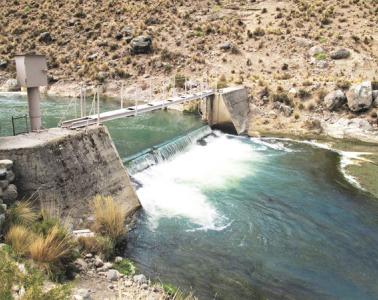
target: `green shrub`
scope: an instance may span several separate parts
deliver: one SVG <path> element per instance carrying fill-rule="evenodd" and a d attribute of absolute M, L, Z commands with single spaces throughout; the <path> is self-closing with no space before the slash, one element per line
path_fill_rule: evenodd
<path fill-rule="evenodd" d="M 178 289 L 177 287 L 176 287 L 171 284 L 163 283 L 162 285 L 163 289 L 169 296 L 173 296 L 177 293 Z"/>
<path fill-rule="evenodd" d="M 327 58 L 327 57 L 326 53 L 322 52 L 320 53 L 318 53 L 314 55 L 315 59 L 319 61 L 326 60 Z"/>
<path fill-rule="evenodd" d="M 70 291 L 71 287 L 68 285 L 58 285 L 47 292 L 43 292 L 43 285 L 44 279 L 43 274 L 34 268 L 26 265 L 26 273 L 21 273 L 14 259 L 6 252 L 1 249 L 0 252 L 0 299 L 9 300 L 13 299 L 12 290 L 12 286 L 17 285 L 25 289 L 25 293 L 22 299 L 25 300 L 63 300 L 70 299 Z"/>
<path fill-rule="evenodd" d="M 136 268 L 132 261 L 128 259 L 123 259 L 123 260 L 114 264 L 113 267 L 121 273 L 125 275 L 134 275 L 136 270 Z"/>

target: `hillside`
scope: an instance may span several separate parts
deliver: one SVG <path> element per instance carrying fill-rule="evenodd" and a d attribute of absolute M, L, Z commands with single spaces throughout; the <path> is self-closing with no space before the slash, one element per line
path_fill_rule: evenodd
<path fill-rule="evenodd" d="M 169 77 L 178 74 L 196 78 L 209 75 L 223 85 L 234 83 L 248 85 L 260 106 L 265 106 L 264 96 L 288 103 L 297 111 L 305 109 L 312 111 L 318 106 L 326 93 L 338 87 L 346 89 L 353 83 L 368 80 L 375 81 L 378 76 L 378 37 L 377 24 L 378 4 L 377 0 L 338 0 L 228 1 L 119 1 L 115 0 L 91 1 L 4 1 L 0 19 L 0 83 L 16 76 L 12 59 L 15 54 L 33 52 L 45 54 L 48 58 L 50 81 L 59 93 L 59 87 L 66 89 L 67 82 L 92 84 L 99 81 L 119 88 L 118 80 L 127 80 L 129 84 L 139 82 L 143 87 L 147 78 L 154 78 L 154 82 L 160 82 Z M 290 90 L 295 101 L 283 101 L 279 96 L 283 94 L 290 96 Z M 138 41 L 138 36 L 149 37 Z"/>

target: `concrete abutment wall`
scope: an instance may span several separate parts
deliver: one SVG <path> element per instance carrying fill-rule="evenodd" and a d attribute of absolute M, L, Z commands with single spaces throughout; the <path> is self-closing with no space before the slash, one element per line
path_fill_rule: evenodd
<path fill-rule="evenodd" d="M 13 169 L 16 175 L 16 182 L 20 195 L 26 197 L 35 194 L 40 202 L 41 206 L 54 206 L 63 215 L 70 215 L 74 220 L 79 220 L 89 214 L 89 204 L 92 198 L 98 194 L 106 196 L 110 195 L 127 210 L 127 214 L 131 215 L 140 207 L 140 203 L 134 190 L 127 172 L 123 165 L 106 127 L 102 126 L 98 127 L 94 126 L 82 131 L 74 131 L 58 128 L 50 129 L 40 133 L 32 133 L 15 137 L 0 137 L 0 159 L 8 158 L 14 161 Z"/>
<path fill-rule="evenodd" d="M 232 87 L 223 89 L 217 94 L 201 104 L 201 110 L 203 113 L 203 118 L 212 127 L 239 134 L 244 134 L 247 130 L 249 111 L 249 98 L 248 91 L 245 87 L 240 86 L 236 87 Z"/>

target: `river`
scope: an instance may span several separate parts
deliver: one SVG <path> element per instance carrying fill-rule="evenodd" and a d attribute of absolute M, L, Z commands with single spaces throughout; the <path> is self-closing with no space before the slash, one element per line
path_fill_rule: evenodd
<path fill-rule="evenodd" d="M 358 187 L 358 181 L 347 173 L 347 166 L 358 154 L 331 151 L 320 144 L 273 138 L 259 139 L 232 136 L 217 131 L 213 132 L 203 125 L 197 117 L 172 111 L 159 111 L 134 118 L 112 121 L 107 124 L 121 157 L 125 160 L 147 148 L 160 144 L 153 153 L 140 156 L 133 162 L 129 162 L 135 181 L 139 182 L 138 194 L 143 206 L 131 231 L 125 255 L 135 261 L 139 270 L 153 279 L 171 283 L 204 299 L 378 299 L 378 199 Z M 12 113 L 21 113 L 25 108 L 25 98 L 0 96 L 0 123 L 5 133 L 4 123 Z M 45 126 L 53 126 L 68 103 L 47 98 L 43 103 Z M 102 109 L 114 107 L 112 103 L 102 103 Z M 146 163 L 152 165 L 145 170 Z"/>

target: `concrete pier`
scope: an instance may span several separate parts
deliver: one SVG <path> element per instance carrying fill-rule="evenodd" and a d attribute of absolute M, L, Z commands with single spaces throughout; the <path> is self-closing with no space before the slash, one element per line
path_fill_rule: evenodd
<path fill-rule="evenodd" d="M 0 137 L 0 159 L 7 158 L 14 161 L 14 171 L 16 175 L 16 183 L 19 188 L 19 193 L 26 198 L 35 193 L 42 207 L 52 205 L 63 215 L 68 215 L 78 220 L 85 217 L 89 212 L 88 204 L 95 195 L 112 195 L 117 202 L 126 208 L 128 216 L 140 207 L 140 203 L 130 181 L 129 175 L 123 165 L 106 127 L 91 126 L 86 130 L 76 131 L 60 128 L 54 128 L 38 133 L 31 133 L 14 137 Z"/>

